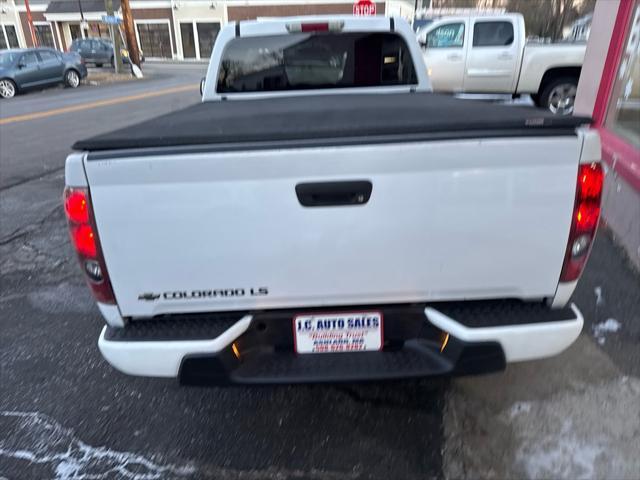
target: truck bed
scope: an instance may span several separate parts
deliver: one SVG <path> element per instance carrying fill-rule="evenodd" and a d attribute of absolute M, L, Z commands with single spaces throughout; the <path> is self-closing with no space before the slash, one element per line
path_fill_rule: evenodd
<path fill-rule="evenodd" d="M 149 149 L 152 154 L 160 153 L 156 149 L 167 147 L 205 147 L 207 151 L 227 151 L 266 148 L 327 146 L 449 139 L 573 135 L 577 126 L 590 123 L 589 117 L 557 116 L 535 108 L 500 105 L 459 99 L 448 96 L 429 93 L 398 93 L 394 94 L 352 94 L 301 96 L 236 101 L 204 102 L 122 129 L 76 142 L 73 148 L 88 151 L 106 151 L 140 149 Z M 98 154 L 96 158 L 113 157 L 112 151 L 106 155 Z"/>

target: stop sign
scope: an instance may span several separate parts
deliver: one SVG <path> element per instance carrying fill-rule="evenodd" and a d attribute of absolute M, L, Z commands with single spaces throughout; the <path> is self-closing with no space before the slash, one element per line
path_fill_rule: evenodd
<path fill-rule="evenodd" d="M 358 16 L 367 16 L 376 15 L 376 5 L 373 1 L 369 0 L 357 0 L 353 6 L 353 15 Z"/>

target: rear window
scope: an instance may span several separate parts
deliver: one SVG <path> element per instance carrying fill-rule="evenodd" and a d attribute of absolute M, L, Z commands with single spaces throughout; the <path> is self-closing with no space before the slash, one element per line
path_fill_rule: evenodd
<path fill-rule="evenodd" d="M 514 32 L 512 22 L 496 21 L 494 22 L 476 22 L 473 35 L 473 46 L 476 47 L 501 46 L 507 46 L 512 44 L 514 40 Z"/>
<path fill-rule="evenodd" d="M 415 69 L 406 43 L 400 36 L 390 33 L 296 33 L 285 35 L 237 38 L 231 41 L 223 53 L 217 84 L 217 93 L 254 92 L 267 92 L 303 89 L 316 89 L 407 85 L 417 84 Z"/>

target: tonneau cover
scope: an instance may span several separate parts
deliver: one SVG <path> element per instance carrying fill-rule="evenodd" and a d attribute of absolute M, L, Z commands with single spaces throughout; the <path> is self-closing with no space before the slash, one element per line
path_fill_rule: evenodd
<path fill-rule="evenodd" d="M 555 116 L 541 109 L 459 99 L 444 95 L 425 93 L 391 93 L 386 94 L 342 94 L 299 96 L 200 103 L 132 126 L 76 142 L 73 149 L 93 151 L 144 148 L 235 144 L 239 146 L 263 142 L 277 142 L 314 141 L 330 143 L 350 138 L 362 138 L 366 141 L 406 135 L 427 135 L 445 138 L 456 137 L 569 135 L 577 126 L 590 123 L 589 117 Z"/>

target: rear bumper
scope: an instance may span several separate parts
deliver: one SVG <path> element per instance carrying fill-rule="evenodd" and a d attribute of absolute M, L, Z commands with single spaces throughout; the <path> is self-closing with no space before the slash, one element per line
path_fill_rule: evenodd
<path fill-rule="evenodd" d="M 410 305 L 381 307 L 385 315 L 384 349 L 379 352 L 298 355 L 293 352 L 291 325 L 292 311 L 264 312 L 222 318 L 218 315 L 184 319 L 151 320 L 130 324 L 122 329 L 104 327 L 98 343 L 102 355 L 114 368 L 131 375 L 162 377 L 179 377 L 183 384 L 257 384 L 373 381 L 433 376 L 475 374 L 502 370 L 506 363 L 547 357 L 560 353 L 576 340 L 583 326 L 583 317 L 575 305 L 559 310 L 552 310 L 541 304 L 506 302 L 466 302 L 455 304 Z"/>

